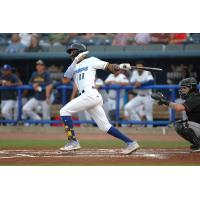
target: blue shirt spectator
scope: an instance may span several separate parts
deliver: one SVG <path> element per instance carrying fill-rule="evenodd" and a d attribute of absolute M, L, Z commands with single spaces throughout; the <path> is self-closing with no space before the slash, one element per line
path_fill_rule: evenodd
<path fill-rule="evenodd" d="M 11 42 L 8 46 L 5 51 L 8 53 L 19 53 L 24 52 L 25 46 L 21 43 L 21 39 L 18 33 L 13 33 L 12 35 Z"/>

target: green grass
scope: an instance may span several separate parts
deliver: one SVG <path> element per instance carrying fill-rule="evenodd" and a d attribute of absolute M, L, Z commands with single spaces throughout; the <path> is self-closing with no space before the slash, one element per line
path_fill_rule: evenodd
<path fill-rule="evenodd" d="M 8 140 L 0 140 L 0 149 L 7 148 L 54 148 L 58 148 L 64 145 L 65 142 L 60 140 L 25 140 L 17 139 L 19 140 L 10 139 Z M 142 141 L 138 143 L 140 144 L 142 148 L 174 148 L 187 147 L 188 143 L 184 141 Z M 96 140 L 82 140 L 84 141 L 80 141 L 82 147 L 89 148 L 119 148 L 124 146 L 124 144 L 120 141 L 115 140 L 111 141 L 111 140 L 106 141 Z"/>

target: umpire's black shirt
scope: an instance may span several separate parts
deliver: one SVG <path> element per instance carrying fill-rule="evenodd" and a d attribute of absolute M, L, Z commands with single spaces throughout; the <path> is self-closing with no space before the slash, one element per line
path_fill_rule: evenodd
<path fill-rule="evenodd" d="M 200 95 L 199 93 L 197 94 L 193 94 L 188 97 L 183 104 L 185 107 L 187 116 L 189 121 L 194 121 L 192 122 L 200 123 Z"/>

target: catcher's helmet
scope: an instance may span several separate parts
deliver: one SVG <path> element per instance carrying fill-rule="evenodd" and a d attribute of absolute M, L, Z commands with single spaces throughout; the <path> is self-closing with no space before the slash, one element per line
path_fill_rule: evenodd
<path fill-rule="evenodd" d="M 197 83 L 196 79 L 192 77 L 191 78 L 187 78 L 180 81 L 179 86 L 180 84 L 179 94 L 182 99 L 186 99 L 189 95 L 193 93 L 197 93 L 198 92 Z M 185 87 L 189 88 L 188 92 L 184 92 L 183 89 L 183 87 Z"/>
<path fill-rule="evenodd" d="M 68 47 L 67 48 L 66 52 L 71 55 L 69 56 L 73 59 L 77 56 L 79 55 L 77 54 L 87 51 L 87 47 L 83 44 L 79 43 L 74 43 L 72 44 Z"/>

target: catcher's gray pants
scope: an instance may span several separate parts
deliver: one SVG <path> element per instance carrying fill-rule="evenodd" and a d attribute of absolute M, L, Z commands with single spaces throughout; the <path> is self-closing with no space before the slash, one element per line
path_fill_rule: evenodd
<path fill-rule="evenodd" d="M 65 105 L 60 111 L 60 116 L 70 116 L 78 112 L 83 111 L 87 111 L 91 116 L 97 124 L 100 129 L 105 132 L 106 132 L 110 129 L 112 125 L 110 124 L 102 107 L 103 101 L 101 96 L 99 92 L 95 89 L 91 89 L 86 91 L 82 94 Z"/>
<path fill-rule="evenodd" d="M 187 140 L 191 143 L 195 145 L 200 145 L 200 124 L 196 123 L 197 122 L 187 121 L 177 121 L 174 125 L 176 132 L 182 137 Z"/>
<path fill-rule="evenodd" d="M 38 106 L 41 106 L 43 119 L 46 120 L 50 120 L 50 104 L 49 104 L 44 100 L 45 101 L 39 100 L 38 100 L 35 98 L 31 98 L 23 107 L 23 112 L 25 116 L 30 117 L 30 119 L 37 120 L 41 120 L 41 117 L 33 110 L 37 110 Z"/>
<path fill-rule="evenodd" d="M 197 123 L 192 121 L 188 121 L 189 129 L 190 127 L 199 138 L 200 138 L 200 124 Z"/>

